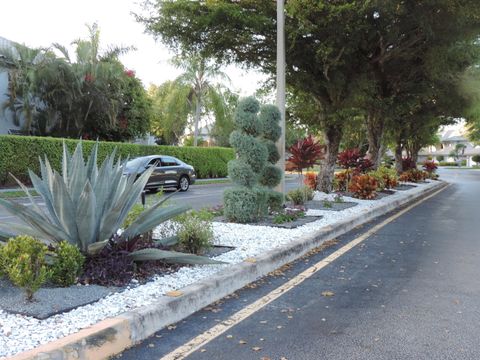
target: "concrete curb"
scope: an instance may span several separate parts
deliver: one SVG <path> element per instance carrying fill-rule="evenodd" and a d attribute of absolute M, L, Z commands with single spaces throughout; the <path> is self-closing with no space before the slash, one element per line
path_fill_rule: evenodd
<path fill-rule="evenodd" d="M 143 340 L 170 324 L 180 321 L 206 306 L 228 295 L 274 270 L 301 257 L 324 242 L 344 234 L 358 226 L 366 223 L 395 209 L 426 197 L 449 185 L 441 181 L 432 183 L 424 191 L 411 194 L 391 202 L 369 210 L 362 214 L 357 214 L 333 225 L 323 227 L 313 234 L 306 236 L 258 257 L 253 261 L 239 263 L 228 268 L 228 272 L 224 272 L 181 289 L 181 295 L 177 297 L 164 296 L 154 305 L 143 307 L 133 311 L 124 313 L 114 318 L 107 319 L 77 333 L 41 346 L 35 349 L 7 358 L 11 360 L 63 360 L 80 359 L 85 360 L 104 359 L 117 354 Z"/>

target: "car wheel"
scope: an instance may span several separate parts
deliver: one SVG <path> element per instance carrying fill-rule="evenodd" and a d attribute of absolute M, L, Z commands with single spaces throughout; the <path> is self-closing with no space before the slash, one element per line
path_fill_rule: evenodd
<path fill-rule="evenodd" d="M 189 181 L 188 177 L 184 176 L 182 176 L 179 181 L 178 187 L 180 191 L 186 191 L 188 190 L 190 185 L 190 181 Z"/>

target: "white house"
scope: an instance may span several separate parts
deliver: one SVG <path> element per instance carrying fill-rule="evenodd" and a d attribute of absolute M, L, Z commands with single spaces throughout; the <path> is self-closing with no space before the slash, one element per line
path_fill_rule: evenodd
<path fill-rule="evenodd" d="M 430 156 L 436 161 L 438 156 L 443 156 L 445 161 L 454 163 L 455 159 L 449 155 L 455 148 L 457 144 L 461 144 L 465 146 L 461 160 L 466 160 L 467 168 L 476 165 L 472 160 L 473 155 L 480 155 L 480 146 L 475 144 L 468 139 L 467 132 L 464 120 L 456 124 L 445 126 L 440 128 L 438 135 L 440 139 L 440 143 L 436 145 L 425 148 L 420 151 L 418 159 L 421 162 L 425 160 Z"/>

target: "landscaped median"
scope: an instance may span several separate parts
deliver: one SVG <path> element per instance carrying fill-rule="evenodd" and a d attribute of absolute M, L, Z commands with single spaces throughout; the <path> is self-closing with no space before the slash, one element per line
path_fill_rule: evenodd
<path fill-rule="evenodd" d="M 114 355 L 148 337 L 165 326 L 178 321 L 285 264 L 302 256 L 315 247 L 377 217 L 431 194 L 446 186 L 442 181 L 429 181 L 375 200 L 344 199 L 356 202 L 356 206 L 337 211 L 327 210 L 308 210 L 307 215 L 322 216 L 318 220 L 294 229 L 289 229 L 218 222 L 214 222 L 215 243 L 236 248 L 214 258 L 230 264 L 224 265 L 207 265 L 182 268 L 170 274 L 155 278 L 143 285 L 132 286 L 120 292 L 113 293 L 92 304 L 82 306 L 70 311 L 41 320 L 26 316 L 16 315 L 0 310 L 0 358 L 9 356 L 13 359 L 99 359 Z M 329 196 L 318 192 L 314 197 L 320 202 Z"/>

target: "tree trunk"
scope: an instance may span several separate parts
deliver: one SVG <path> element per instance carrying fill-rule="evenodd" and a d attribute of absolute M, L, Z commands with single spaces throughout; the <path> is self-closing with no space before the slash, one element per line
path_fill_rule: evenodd
<path fill-rule="evenodd" d="M 201 102 L 199 98 L 197 96 L 196 99 L 196 104 L 194 124 L 194 138 L 193 145 L 196 147 L 198 144 L 198 128 L 200 119 L 201 111 Z"/>
<path fill-rule="evenodd" d="M 395 150 L 395 167 L 398 174 L 401 174 L 403 171 L 402 157 L 403 149 L 402 143 L 401 141 L 397 141 L 397 144 Z"/>
<path fill-rule="evenodd" d="M 370 111 L 367 117 L 367 136 L 369 145 L 368 150 L 369 159 L 373 162 L 375 170 L 381 164 L 383 148 L 382 146 L 384 131 L 385 124 L 383 119 L 378 112 L 374 111 Z"/>
<path fill-rule="evenodd" d="M 343 129 L 338 125 L 332 125 L 325 128 L 326 151 L 325 157 L 322 161 L 320 165 L 320 170 L 318 176 L 318 182 L 317 189 L 324 192 L 328 193 L 332 191 L 332 188 L 334 176 L 335 166 L 343 133 Z"/>

